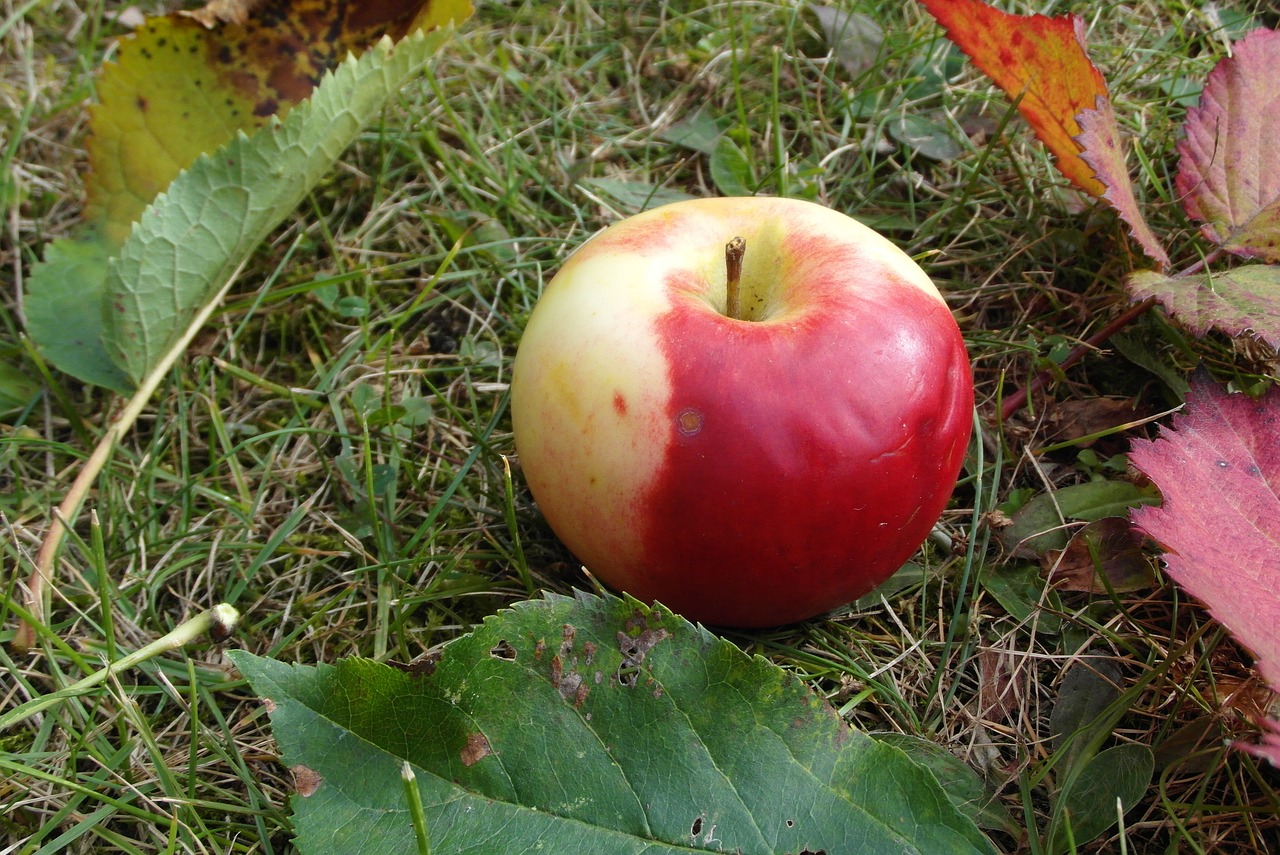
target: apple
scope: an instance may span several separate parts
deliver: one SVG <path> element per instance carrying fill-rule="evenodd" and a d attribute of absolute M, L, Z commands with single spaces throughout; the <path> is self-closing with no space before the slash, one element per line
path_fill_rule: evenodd
<path fill-rule="evenodd" d="M 904 252 L 858 221 L 815 203 L 779 198 L 706 198 L 666 205 L 623 220 L 585 242 L 547 285 L 529 319 L 512 368 L 511 403 L 515 444 L 524 478 L 552 530 L 597 579 L 643 600 L 655 600 L 693 620 L 722 626 L 763 627 L 806 619 L 854 600 L 887 579 L 918 549 L 948 502 L 969 443 L 974 388 L 966 349 L 955 321 L 934 284 Z"/>

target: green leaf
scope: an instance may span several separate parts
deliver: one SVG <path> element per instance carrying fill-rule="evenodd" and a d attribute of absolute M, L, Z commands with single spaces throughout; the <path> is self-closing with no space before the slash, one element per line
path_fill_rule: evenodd
<path fill-rule="evenodd" d="M 440 29 L 427 34 L 416 33 L 395 44 L 385 40 L 353 62 L 344 63 L 282 121 L 247 137 L 242 134 L 210 155 L 200 157 L 149 207 L 109 266 L 105 290 L 107 310 L 104 337 L 107 352 L 134 384 L 149 372 L 252 251 L 326 173 L 356 135 L 380 113 L 387 99 L 424 67 L 452 30 Z"/>
<path fill-rule="evenodd" d="M 5 362 L 0 362 L 0 417 L 27 408 L 40 393 L 41 385 L 37 380 L 17 367 Z"/>
<path fill-rule="evenodd" d="M 958 157 L 964 150 L 948 128 L 934 117 L 905 112 L 888 122 L 886 128 L 889 136 L 915 153 L 937 161 L 947 161 Z"/>
<path fill-rule="evenodd" d="M 83 381 L 127 394 L 132 385 L 126 375 L 109 357 L 103 343 L 103 313 L 102 296 L 107 273 L 107 260 L 113 249 L 106 240 L 97 235 L 83 238 L 55 240 L 46 247 L 44 260 L 35 266 L 28 281 L 25 299 L 26 330 L 45 360 L 57 368 Z"/>
<path fill-rule="evenodd" d="M 644 181 L 632 181 L 602 178 L 589 178 L 578 181 L 579 185 L 593 192 L 610 198 L 621 207 L 624 214 L 630 215 L 674 202 L 696 198 L 689 194 L 675 189 L 658 186 Z"/>
<path fill-rule="evenodd" d="M 723 132 L 719 122 L 706 111 L 699 110 L 681 121 L 674 124 L 658 134 L 659 139 L 710 156 L 714 153 L 717 143 Z"/>
<path fill-rule="evenodd" d="M 1093 521 L 1109 517 L 1125 516 L 1132 507 L 1159 503 L 1158 494 L 1151 488 L 1140 488 L 1127 481 L 1095 481 L 1063 488 L 1036 496 L 1014 515 L 1012 524 L 1001 532 L 1001 540 L 1007 550 L 1019 554 L 1041 554 L 1049 550 L 1064 549 L 1069 541 L 1069 531 L 1064 523 L 1068 520 Z"/>
<path fill-rule="evenodd" d="M 696 851 L 757 853 L 840 852 L 992 853 L 990 842 L 951 803 L 930 772 L 897 749 L 851 729 L 797 678 L 659 607 L 582 594 L 520 603 L 447 646 L 434 669 L 402 670 L 359 658 L 313 667 L 279 663 L 237 651 L 232 660 L 267 702 L 283 759 L 304 784 L 293 804 L 298 848 L 311 854 L 363 852 L 373 840 L 379 853 L 414 852 L 416 844 L 400 774 L 404 759 L 413 764 L 434 852 L 531 852 L 670 853 Z"/>
<path fill-rule="evenodd" d="M 868 734 L 879 741 L 899 748 L 915 761 L 927 767 L 933 774 L 956 808 L 982 828 L 1000 830 L 1016 837 L 1022 832 L 1022 828 L 974 769 L 941 745 L 918 736 L 891 732 L 876 732 Z"/>
<path fill-rule="evenodd" d="M 741 148 L 729 136 L 722 136 L 717 142 L 709 161 L 709 168 L 712 179 L 718 190 L 726 196 L 750 196 L 755 192 L 756 182 L 749 160 Z"/>
<path fill-rule="evenodd" d="M 1050 718 L 1050 730 L 1056 750 L 1065 752 L 1058 765 L 1064 775 L 1071 771 L 1069 767 L 1083 755 L 1091 734 L 1097 724 L 1110 728 L 1110 721 L 1104 716 L 1110 704 L 1120 697 L 1123 675 L 1118 665 L 1099 656 L 1078 661 L 1064 675 Z"/>
<path fill-rule="evenodd" d="M 1051 834 L 1048 849 L 1054 855 L 1072 851 L 1094 839 L 1116 824 L 1119 818 L 1143 798 L 1154 771 L 1154 755 L 1147 746 L 1135 743 L 1119 745 L 1098 753 L 1086 766 L 1071 788 L 1061 799 L 1062 817 Z M 1071 829 L 1068 837 L 1067 826 Z"/>
<path fill-rule="evenodd" d="M 1003 567 L 983 574 L 981 578 L 982 587 L 995 599 L 1008 614 L 1020 623 L 1027 623 L 1034 618 L 1038 632 L 1056 636 L 1061 630 L 1062 618 L 1058 615 L 1063 609 L 1058 591 L 1048 587 L 1038 568 L 1032 565 L 1010 567 Z"/>

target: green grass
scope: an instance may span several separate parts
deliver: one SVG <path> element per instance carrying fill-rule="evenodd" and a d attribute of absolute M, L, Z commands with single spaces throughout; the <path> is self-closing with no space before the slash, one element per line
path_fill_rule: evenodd
<path fill-rule="evenodd" d="M 511 357 L 541 287 L 574 245 L 652 198 L 742 191 L 810 197 L 876 225 L 924 265 L 944 290 L 969 340 L 978 388 L 981 455 L 974 455 L 941 526 L 951 548 L 931 542 L 916 559 L 926 572 L 907 586 L 820 621 L 729 637 L 803 676 L 855 726 L 927 736 L 978 768 L 1028 833 L 993 835 L 1005 851 L 1041 851 L 1067 748 L 1050 730 L 1067 669 L 1108 661 L 1124 676 L 1102 744 L 1148 744 L 1158 759 L 1153 785 L 1125 819 L 1124 851 L 1245 852 L 1278 847 L 1276 773 L 1223 743 L 1252 737 L 1252 718 L 1271 702 L 1236 645 L 1163 580 L 1135 592 L 1090 595 L 1029 586 L 1021 599 L 996 596 L 1038 565 L 1001 545 L 999 517 L 1033 494 L 1112 474 L 1098 463 L 1125 450 L 1127 434 L 1102 439 L 1086 453 L 1060 431 L 1073 403 L 1124 397 L 1155 413 L 1177 401 L 1166 379 L 1200 364 L 1250 389 L 1275 381 L 1276 355 L 1253 343 L 1193 338 L 1159 315 L 1143 317 L 1116 345 L 1067 371 L 1011 421 L 998 422 L 998 402 L 1105 323 L 1125 302 L 1120 278 L 1138 263 L 1114 218 L 1065 187 L 1020 120 L 913 3 L 864 8 L 884 26 L 886 42 L 871 67 L 854 72 L 834 60 L 810 11 L 776 0 L 740 4 L 588 2 L 484 4 L 433 70 L 345 155 L 343 164 L 257 255 L 230 298 L 106 468 L 63 557 L 48 630 L 31 658 L 0 645 L 0 713 L 77 681 L 217 602 L 232 602 L 244 616 L 233 638 L 151 660 L 0 734 L 0 836 L 5 852 L 289 852 L 289 772 L 277 762 L 263 709 L 225 662 L 230 647 L 304 663 L 355 655 L 409 661 L 436 649 L 499 608 L 537 593 L 593 586 L 549 532 L 522 485 L 506 410 Z M 22 338 L 20 283 L 46 240 L 72 229 L 81 194 L 85 96 L 117 30 L 100 4 L 37 5 L 0 3 L 1 165 L 0 361 L 41 388 L 0 416 L 0 642 L 13 638 L 25 580 L 55 508 L 117 402 L 45 367 Z M 1184 263 L 1195 257 L 1194 232 L 1172 195 L 1173 144 L 1184 106 L 1171 97 L 1199 80 L 1248 23 L 1277 23 L 1262 3 L 1231 3 L 1218 21 L 1171 0 L 1049 6 L 1087 15 L 1091 53 L 1110 78 L 1149 218 Z M 953 158 L 932 160 L 901 141 L 903 116 L 929 117 L 957 147 Z M 1116 828 L 1081 851 L 1123 851 Z"/>

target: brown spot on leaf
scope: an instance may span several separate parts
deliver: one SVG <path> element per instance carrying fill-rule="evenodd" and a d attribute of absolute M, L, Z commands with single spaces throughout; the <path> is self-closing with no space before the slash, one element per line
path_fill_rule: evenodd
<path fill-rule="evenodd" d="M 264 698 L 262 702 L 265 709 L 268 714 L 272 714 L 276 711 L 277 707 L 276 703 L 271 698 Z"/>
<path fill-rule="evenodd" d="M 487 737 L 482 733 L 477 733 L 468 734 L 467 742 L 460 753 L 460 759 L 464 766 L 470 767 L 493 752 Z"/>
<path fill-rule="evenodd" d="M 637 685 L 640 669 L 646 657 L 658 643 L 670 635 L 665 629 L 647 629 L 636 636 L 632 636 L 625 632 L 619 632 L 617 636 L 622 659 L 616 676 L 620 685 L 631 687 Z"/>
<path fill-rule="evenodd" d="M 518 657 L 515 648 L 508 642 L 502 638 L 495 646 L 490 649 L 489 653 L 491 657 L 504 660 L 513 661 Z"/>
<path fill-rule="evenodd" d="M 303 765 L 297 765 L 290 768 L 297 794 L 305 798 L 309 797 L 317 791 L 323 782 L 323 778 L 315 771 Z"/>

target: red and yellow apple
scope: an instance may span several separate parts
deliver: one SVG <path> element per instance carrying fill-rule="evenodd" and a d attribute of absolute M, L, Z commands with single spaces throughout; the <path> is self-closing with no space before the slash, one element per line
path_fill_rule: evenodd
<path fill-rule="evenodd" d="M 724 626 L 771 626 L 811 617 L 856 599 L 887 579 L 918 549 L 949 501 L 972 430 L 973 385 L 967 353 L 957 325 L 934 284 L 907 255 L 865 225 L 821 205 L 786 198 L 707 198 L 667 205 L 621 221 L 589 240 L 570 257 L 541 295 L 520 342 L 513 370 L 511 404 L 516 447 L 525 480 L 552 530 L 598 579 L 639 599 L 657 601 L 691 619 Z"/>

